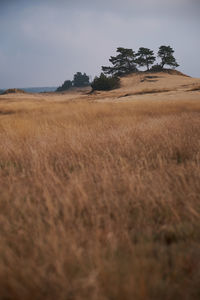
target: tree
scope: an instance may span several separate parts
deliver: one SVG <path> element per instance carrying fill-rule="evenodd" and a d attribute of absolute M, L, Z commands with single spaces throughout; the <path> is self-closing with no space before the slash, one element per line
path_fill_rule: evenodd
<path fill-rule="evenodd" d="M 67 90 L 72 87 L 72 81 L 70 80 L 66 80 L 61 87 L 58 87 L 56 91 L 59 92 L 59 91 L 63 91 Z"/>
<path fill-rule="evenodd" d="M 170 46 L 166 46 L 162 45 L 164 46 L 160 46 L 158 53 L 158 57 L 162 58 L 161 59 L 161 66 L 163 69 L 165 64 L 166 65 L 171 66 L 175 68 L 179 66 L 179 65 L 176 60 L 173 54 L 174 52 L 174 51 Z"/>
<path fill-rule="evenodd" d="M 156 58 L 153 51 L 147 48 L 140 47 L 136 55 L 137 56 L 137 60 L 136 60 L 138 65 L 141 67 L 146 66 L 148 71 L 150 67 L 151 64 L 152 66 L 156 59 Z"/>
<path fill-rule="evenodd" d="M 77 72 L 74 76 L 73 83 L 74 86 L 77 87 L 82 87 L 89 86 L 90 84 L 89 80 L 89 76 L 86 75 L 86 73 L 82 74 L 81 72 Z"/>
<path fill-rule="evenodd" d="M 124 48 L 120 47 L 118 47 L 116 53 L 117 51 L 118 55 L 114 57 L 115 56 L 111 56 L 109 60 L 113 66 L 111 67 L 102 66 L 102 71 L 106 74 L 107 74 L 115 76 L 119 76 L 133 72 L 137 71 L 136 64 L 135 60 L 136 58 L 134 51 L 131 49 Z"/>
<path fill-rule="evenodd" d="M 115 76 L 109 77 L 107 77 L 104 73 L 100 73 L 102 74 L 98 77 L 95 77 L 95 78 L 92 83 L 91 86 L 93 90 L 111 90 L 119 87 L 120 83 L 120 81 L 118 77 L 113 77 Z"/>

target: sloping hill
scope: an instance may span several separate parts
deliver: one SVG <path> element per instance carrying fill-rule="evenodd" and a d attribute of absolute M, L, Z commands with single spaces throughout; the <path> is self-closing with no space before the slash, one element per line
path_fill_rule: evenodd
<path fill-rule="evenodd" d="M 143 101 L 168 100 L 172 101 L 177 100 L 196 100 L 200 99 L 200 78 L 193 78 L 183 74 L 181 72 L 172 70 L 158 73 L 144 73 L 142 72 L 125 76 L 120 79 L 120 88 L 110 91 L 97 91 L 90 94 L 91 88 L 80 88 L 82 89 L 75 88 L 62 93 L 36 94 L 30 94 L 23 91 L 16 90 L 6 91 L 4 95 L 0 95 L 0 100 L 17 101 L 21 100 L 28 101 L 32 101 L 34 99 L 38 101 L 46 100 L 57 101 L 83 101 L 114 102 L 136 101 L 138 100 Z"/>
<path fill-rule="evenodd" d="M 142 100 L 147 98 L 151 99 L 155 98 L 155 96 L 163 99 L 167 98 L 172 97 L 184 98 L 189 96 L 194 97 L 200 97 L 199 91 L 200 89 L 200 78 L 193 78 L 183 74 L 177 71 L 171 70 L 171 72 L 149 73 L 141 73 L 133 74 L 120 78 L 120 88 L 118 89 L 107 92 L 95 92 L 93 98 L 100 100 L 100 99 L 105 101 L 110 100 L 124 101 L 129 100 L 134 100 L 138 99 L 138 97 Z"/>
<path fill-rule="evenodd" d="M 181 89 L 189 87 L 198 81 L 199 81 L 200 84 L 200 79 L 197 79 L 197 80 L 193 78 L 180 75 L 174 75 L 162 72 L 163 73 L 142 73 L 130 75 L 125 77 L 121 79 L 121 87 L 124 89 L 130 89 L 134 91 L 139 91 L 145 89 L 152 89 L 163 90 L 165 91 Z"/>

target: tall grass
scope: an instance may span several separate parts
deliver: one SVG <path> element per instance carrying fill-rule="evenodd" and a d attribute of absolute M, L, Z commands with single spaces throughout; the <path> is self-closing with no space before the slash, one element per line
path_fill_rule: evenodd
<path fill-rule="evenodd" d="M 140 300 L 199 299 L 200 295 L 200 157 L 200 104 L 193 102 L 139 102 L 115 104 L 103 103 L 53 103 L 22 103 L 1 103 L 0 111 L 11 113 L 0 114 L 0 286 L 0 299 L 20 300 L 33 299 L 69 299 L 117 300 L 136 299 Z"/>

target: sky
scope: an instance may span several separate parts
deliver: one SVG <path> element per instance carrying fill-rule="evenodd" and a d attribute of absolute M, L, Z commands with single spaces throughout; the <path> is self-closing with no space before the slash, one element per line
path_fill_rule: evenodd
<path fill-rule="evenodd" d="M 37 86 L 58 86 L 68 79 L 73 79 L 73 75 L 78 71 L 85 72 L 92 77 L 100 74 L 102 65 L 109 65 L 109 57 L 116 54 L 116 47 L 132 48 L 135 52 L 140 47 L 147 47 L 157 52 L 160 45 L 170 45 L 175 51 L 174 55 L 180 65 L 179 70 L 193 77 L 200 77 L 200 61 L 199 57 L 200 41 L 199 31 L 200 25 L 200 0 L 0 0 L 0 88 L 28 87 Z"/>

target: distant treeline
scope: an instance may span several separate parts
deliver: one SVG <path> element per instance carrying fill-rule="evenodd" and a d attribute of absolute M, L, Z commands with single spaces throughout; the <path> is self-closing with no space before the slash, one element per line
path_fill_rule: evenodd
<path fill-rule="evenodd" d="M 83 87 L 90 86 L 91 82 L 90 84 L 89 76 L 84 73 L 78 72 L 74 75 L 74 79 L 72 81 L 70 80 L 66 80 L 63 84 L 63 85 L 57 88 L 57 90 L 58 92 L 67 90 L 73 87 Z"/>
<path fill-rule="evenodd" d="M 153 50 L 148 48 L 140 47 L 136 53 L 133 49 L 118 47 L 116 51 L 118 55 L 114 56 L 111 56 L 109 60 L 111 66 L 101 66 L 102 72 L 99 77 L 95 77 L 92 83 L 89 82 L 89 76 L 85 73 L 77 72 L 74 76 L 74 81 L 66 80 L 63 85 L 56 90 L 59 91 L 67 90 L 72 87 L 82 87 L 91 85 L 93 90 L 110 90 L 119 87 L 120 82 L 118 77 L 133 73 L 141 71 L 139 68 L 146 68 L 146 70 L 144 71 L 157 72 L 163 71 L 165 66 L 168 66 L 174 69 L 179 66 L 174 56 L 174 51 L 172 47 L 163 45 L 158 48 L 157 57 L 160 61 L 156 63 L 156 57 Z"/>

